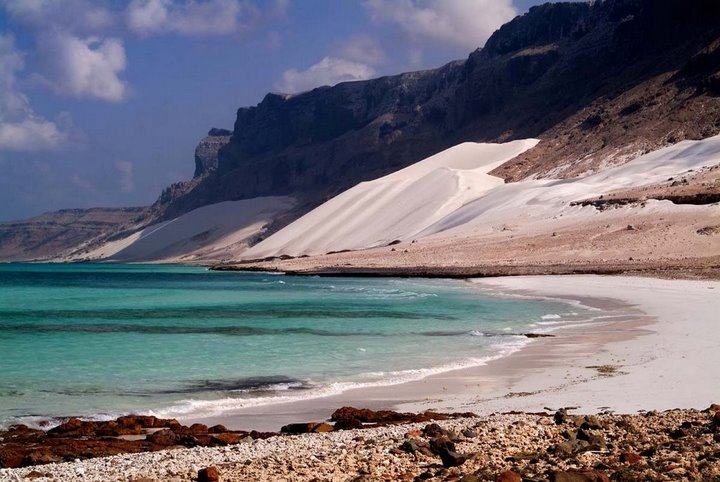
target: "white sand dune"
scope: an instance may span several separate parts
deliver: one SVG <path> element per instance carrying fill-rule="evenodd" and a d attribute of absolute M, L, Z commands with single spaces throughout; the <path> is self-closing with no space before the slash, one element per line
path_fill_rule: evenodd
<path fill-rule="evenodd" d="M 546 179 L 504 184 L 502 180 L 487 174 L 490 170 L 535 145 L 537 140 L 525 140 L 502 144 L 486 144 L 464 143 L 437 154 L 405 169 L 373 181 L 362 183 L 337 196 L 245 252 L 242 258 L 249 259 L 283 255 L 312 255 L 335 251 L 361 249 L 385 245 L 395 240 L 407 241 L 429 237 L 469 236 L 491 232 L 504 225 L 523 226 L 528 232 L 561 218 L 568 222 L 586 220 L 599 213 L 592 207 L 570 206 L 571 202 L 597 196 L 617 189 L 659 182 L 691 170 L 720 163 L 720 135 L 699 141 L 686 141 L 642 156 L 626 164 L 580 178 L 564 180 Z M 661 211 L 674 209 L 670 202 L 657 202 L 648 208 Z"/>
<path fill-rule="evenodd" d="M 503 184 L 503 180 L 487 174 L 491 170 L 536 145 L 538 140 L 521 140 L 503 144 L 464 143 L 453 147 L 387 176 L 372 181 L 361 183 L 330 200 L 246 252 L 243 258 L 258 258 L 283 254 L 297 255 L 325 253 L 331 251 L 362 248 L 385 245 L 395 240 L 409 240 L 486 192 Z"/>
<path fill-rule="evenodd" d="M 293 207 L 295 203 L 294 199 L 289 197 L 262 197 L 245 200 L 222 202 L 201 207 L 169 221 L 153 225 L 122 239 L 110 242 L 76 258 L 87 260 L 104 260 L 122 262 L 160 261 L 175 262 L 201 260 L 220 260 L 237 256 L 247 248 L 249 241 L 261 232 L 277 216 Z"/>

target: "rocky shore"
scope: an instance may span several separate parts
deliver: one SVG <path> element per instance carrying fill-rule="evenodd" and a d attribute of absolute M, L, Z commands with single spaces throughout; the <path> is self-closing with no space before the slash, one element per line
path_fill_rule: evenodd
<path fill-rule="evenodd" d="M 239 435 L 240 439 L 217 447 L 176 448 L 140 454 L 128 454 L 68 463 L 0 470 L 0 480 L 125 480 L 129 481 L 174 480 L 457 480 L 467 482 L 485 480 L 511 481 L 532 480 L 568 481 L 651 480 L 718 480 L 720 476 L 720 405 L 714 405 L 705 410 L 676 410 L 629 415 L 603 414 L 585 416 L 572 414 L 572 409 L 561 409 L 551 413 L 509 413 L 478 417 L 467 414 L 444 415 L 428 413 L 416 415 L 345 408 L 336 411 L 329 423 L 297 424 L 283 428 L 285 432 L 330 432 L 326 433 Z M 184 431 L 171 422 L 136 417 L 135 422 L 153 426 L 154 434 Z M 195 427 L 197 440 L 219 436 Z M 82 433 L 87 426 L 74 421 L 70 424 Z M 6 432 L 3 436 L 5 446 L 9 437 Z"/>

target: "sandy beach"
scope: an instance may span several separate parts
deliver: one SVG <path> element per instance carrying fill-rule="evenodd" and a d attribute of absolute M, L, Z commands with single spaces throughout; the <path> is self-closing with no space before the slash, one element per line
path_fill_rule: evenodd
<path fill-rule="evenodd" d="M 502 291 L 505 295 L 559 298 L 599 309 L 606 318 L 557 331 L 553 337 L 535 339 L 515 353 L 480 366 L 433 375 L 422 380 L 399 385 L 346 392 L 335 396 L 226 412 L 214 417 L 181 422 L 221 423 L 231 428 L 275 430 L 285 423 L 326 420 L 337 407 L 348 405 L 374 409 L 390 408 L 414 412 L 429 410 L 461 412 L 471 411 L 490 418 L 494 423 L 513 424 L 518 421 L 491 415 L 506 412 L 541 412 L 573 407 L 574 413 L 618 413 L 631 414 L 647 410 L 704 409 L 720 399 L 720 373 L 713 369 L 717 362 L 716 314 L 718 309 L 720 282 L 700 280 L 667 280 L 654 278 L 591 276 L 582 275 L 492 278 L 471 281 L 481 290 Z M 142 476 L 166 478 L 157 463 L 161 460 L 171 460 L 162 470 L 174 470 L 178 480 L 186 480 L 202 466 L 219 464 L 234 467 L 244 463 L 241 474 L 256 467 L 256 463 L 270 471 L 297 460 L 295 450 L 309 451 L 316 443 L 319 453 L 341 442 L 348 454 L 356 453 L 362 444 L 353 443 L 352 432 L 273 438 L 248 445 L 180 450 L 163 453 L 127 455 L 67 464 L 42 465 L 42 473 L 53 474 L 87 474 L 93 480 L 129 480 Z M 363 436 L 395 442 L 411 428 L 395 426 L 362 431 Z M 31 470 L 27 468 L 0 471 L 0 478 L 11 480 Z M 486 425 L 487 418 L 471 422 L 446 422 L 453 426 Z M 135 466 L 132 475 L 119 476 L 119 467 Z M 321 456 L 308 462 L 308 468 L 325 464 Z M 350 480 L 350 476 L 334 474 L 331 480 Z M 546 422 L 539 418 L 528 423 L 541 427 Z M 380 444 L 379 453 L 387 453 L 388 446 Z M 286 480 L 306 480 L 300 476 Z M 274 453 L 269 463 L 265 458 Z"/>

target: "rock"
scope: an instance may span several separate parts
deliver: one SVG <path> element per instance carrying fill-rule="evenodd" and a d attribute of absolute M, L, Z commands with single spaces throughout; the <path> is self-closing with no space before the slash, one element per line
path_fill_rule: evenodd
<path fill-rule="evenodd" d="M 450 431 L 444 429 L 434 422 L 425 426 L 422 430 L 422 434 L 429 438 L 439 437 L 444 436 L 452 439 Z"/>
<path fill-rule="evenodd" d="M 58 463 L 63 462 L 63 457 L 54 453 L 47 449 L 39 448 L 33 450 L 24 457 L 22 464 L 22 466 L 37 465 L 53 463 Z"/>
<path fill-rule="evenodd" d="M 225 432 L 227 433 L 212 434 L 211 439 L 214 445 L 227 445 L 238 444 L 247 437 L 244 434 Z"/>
<path fill-rule="evenodd" d="M 522 477 L 517 473 L 511 470 L 509 470 L 500 473 L 496 478 L 496 482 L 522 482 Z"/>
<path fill-rule="evenodd" d="M 636 464 L 642 461 L 643 457 L 640 455 L 630 451 L 626 451 L 621 453 L 619 458 L 620 462 L 631 465 Z"/>
<path fill-rule="evenodd" d="M 0 468 L 12 468 L 21 467 L 25 456 L 21 450 L 12 448 L 4 447 L 0 447 Z"/>
<path fill-rule="evenodd" d="M 348 418 L 346 419 L 342 419 L 335 422 L 334 426 L 335 430 L 345 430 L 358 429 L 363 427 L 363 423 L 359 420 L 355 418 Z"/>
<path fill-rule="evenodd" d="M 293 434 L 312 433 L 321 433 L 330 432 L 334 430 L 333 426 L 327 423 L 321 422 L 308 422 L 306 423 L 295 423 L 286 425 L 281 428 L 281 433 Z"/>
<path fill-rule="evenodd" d="M 48 477 L 48 479 L 52 475 L 48 473 L 44 473 L 36 470 L 32 470 L 25 475 L 24 478 L 32 480 L 38 478 Z"/>
<path fill-rule="evenodd" d="M 579 470 L 571 470 L 569 471 L 556 471 L 551 474 L 550 479 L 551 482 L 611 482 L 607 475 L 599 471 L 593 470 L 587 470 L 583 471 Z"/>
<path fill-rule="evenodd" d="M 208 429 L 207 425 L 202 424 L 198 423 L 195 423 L 190 426 L 186 431 L 192 434 L 206 434 L 208 433 Z"/>
<path fill-rule="evenodd" d="M 560 425 L 566 422 L 568 417 L 568 414 L 566 409 L 561 409 L 557 411 L 556 412 L 553 417 L 554 420 L 557 425 Z"/>
<path fill-rule="evenodd" d="M 451 467 L 455 467 L 459 466 L 463 464 L 469 459 L 469 455 L 461 454 L 448 448 L 444 447 L 438 451 L 438 455 L 440 456 L 443 466 L 447 468 Z"/>
<path fill-rule="evenodd" d="M 177 445 L 180 441 L 180 437 L 173 431 L 169 429 L 162 429 L 152 433 L 147 436 L 147 440 L 152 443 L 157 445 L 166 446 Z"/>
<path fill-rule="evenodd" d="M 230 431 L 223 425 L 219 424 L 213 426 L 208 429 L 208 433 L 214 433 L 212 434 L 222 433 L 226 433 Z"/>
<path fill-rule="evenodd" d="M 704 411 L 712 413 L 720 412 L 720 404 L 716 404 L 713 403 Z"/>
<path fill-rule="evenodd" d="M 469 438 L 476 438 L 478 434 L 474 430 L 467 428 L 469 429 L 465 429 L 461 432 L 464 437 Z"/>
<path fill-rule="evenodd" d="M 482 482 L 482 479 L 476 475 L 472 474 L 464 474 L 459 480 L 459 482 Z"/>
<path fill-rule="evenodd" d="M 599 429 L 603 427 L 603 425 L 599 417 L 592 415 L 584 417 L 584 421 L 581 427 L 587 429 Z"/>
<path fill-rule="evenodd" d="M 84 422 L 76 418 L 70 418 L 70 419 L 56 427 L 48 431 L 48 435 L 69 437 L 90 436 L 95 434 L 94 425 L 90 422 Z"/>
<path fill-rule="evenodd" d="M 220 480 L 218 468 L 214 466 L 210 466 L 202 469 L 198 471 L 197 482 L 217 482 Z"/>
<path fill-rule="evenodd" d="M 426 456 L 430 456 L 434 455 L 430 447 L 429 443 L 423 440 L 412 438 L 406 440 L 401 444 L 399 448 L 403 451 L 411 454 L 420 453 Z"/>
<path fill-rule="evenodd" d="M 716 411 L 713 416 L 712 421 L 712 422 L 716 427 L 720 427 L 720 411 Z"/>

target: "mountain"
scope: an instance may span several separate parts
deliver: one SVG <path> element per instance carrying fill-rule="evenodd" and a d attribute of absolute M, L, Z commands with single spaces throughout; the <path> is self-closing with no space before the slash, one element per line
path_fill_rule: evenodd
<path fill-rule="evenodd" d="M 33 260 L 56 256 L 71 248 L 106 235 L 124 226 L 144 219 L 146 208 L 93 208 L 91 209 L 67 209 L 40 215 L 26 220 L 0 223 L 0 261 Z"/>
<path fill-rule="evenodd" d="M 109 240 L 118 240 L 216 203 L 274 196 L 293 198 L 293 207 L 281 209 L 263 224 L 249 240 L 260 241 L 336 195 L 362 182 L 380 178 L 461 143 L 498 143 L 537 138 L 537 144 L 489 172 L 509 183 L 526 179 L 575 178 L 628 162 L 639 156 L 683 140 L 708 138 L 720 132 L 720 2 L 713 0 L 600 0 L 593 2 L 553 3 L 537 6 L 498 29 L 485 44 L 463 60 L 452 62 L 436 69 L 322 87 L 298 95 L 269 94 L 256 106 L 239 108 L 232 131 L 213 128 L 195 150 L 195 177 L 168 187 L 138 220 L 111 227 L 82 246 L 81 252 L 93 251 Z"/>
<path fill-rule="evenodd" d="M 164 219 L 209 203 L 268 195 L 293 195 L 314 205 L 360 182 L 386 175 L 461 142 L 503 142 L 516 139 L 539 138 L 541 144 L 497 169 L 496 173 L 508 180 L 552 176 L 568 177 L 627 161 L 643 153 L 681 140 L 706 138 L 720 131 L 720 3 L 713 0 L 609 0 L 593 2 L 545 4 L 534 8 L 495 31 L 483 48 L 475 51 L 464 61 L 452 62 L 437 69 L 319 88 L 299 95 L 268 94 L 256 107 L 239 108 L 230 141 L 219 149 L 216 169 L 198 182 L 190 182 L 157 202 L 153 211 Z"/>

